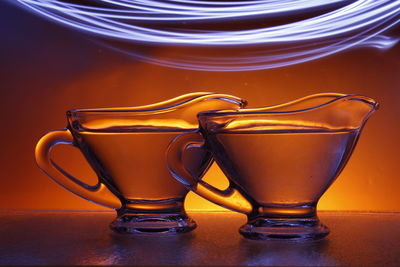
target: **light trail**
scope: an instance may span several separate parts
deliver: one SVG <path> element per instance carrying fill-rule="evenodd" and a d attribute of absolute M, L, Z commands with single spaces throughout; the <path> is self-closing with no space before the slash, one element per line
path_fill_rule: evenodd
<path fill-rule="evenodd" d="M 65 0 L 17 0 L 21 5 L 49 19 L 82 31 L 126 42 L 141 43 L 145 45 L 165 45 L 181 47 L 193 47 L 192 52 L 195 48 L 218 49 L 238 47 L 241 53 L 230 56 L 210 57 L 201 52 L 197 56 L 182 54 L 165 58 L 153 58 L 124 49 L 124 51 L 140 59 L 165 66 L 210 71 L 235 71 L 276 68 L 313 60 L 355 47 L 372 47 L 380 49 L 390 48 L 399 41 L 399 37 L 389 37 L 382 34 L 400 22 L 400 0 L 281 0 L 217 1 L 190 0 L 94 0 L 91 6 L 75 3 Z M 239 20 L 247 22 L 255 19 L 282 18 L 328 8 L 332 9 L 325 13 L 285 24 L 245 29 L 234 29 L 222 30 L 212 26 L 223 23 L 226 25 Z"/>

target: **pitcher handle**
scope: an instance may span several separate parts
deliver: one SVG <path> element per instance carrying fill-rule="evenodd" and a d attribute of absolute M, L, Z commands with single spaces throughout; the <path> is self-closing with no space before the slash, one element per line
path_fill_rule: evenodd
<path fill-rule="evenodd" d="M 166 159 L 168 168 L 173 177 L 189 189 L 198 195 L 214 203 L 237 212 L 248 214 L 252 212 L 253 208 L 249 201 L 236 189 L 232 187 L 231 182 L 227 189 L 223 190 L 218 189 L 190 173 L 187 169 L 184 164 L 185 151 L 192 148 L 206 150 L 204 140 L 199 132 L 193 132 L 189 133 L 185 133 L 178 136 L 170 143 L 166 153 Z"/>
<path fill-rule="evenodd" d="M 35 155 L 36 161 L 40 169 L 58 184 L 73 193 L 85 199 L 110 208 L 118 209 L 122 206 L 121 202 L 104 184 L 99 181 L 96 185 L 92 186 L 87 184 L 72 176 L 56 164 L 51 158 L 50 152 L 55 145 L 64 144 L 78 148 L 74 142 L 71 132 L 67 129 L 63 129 L 61 130 L 55 130 L 48 133 L 41 138 L 37 144 L 35 150 Z"/>

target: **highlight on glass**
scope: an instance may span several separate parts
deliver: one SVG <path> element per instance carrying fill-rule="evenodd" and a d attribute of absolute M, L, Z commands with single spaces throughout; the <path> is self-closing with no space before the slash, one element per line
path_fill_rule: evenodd
<path fill-rule="evenodd" d="M 165 163 L 165 152 L 170 141 L 178 135 L 199 130 L 196 116 L 200 111 L 226 109 L 237 109 L 245 106 L 247 101 L 231 95 L 201 92 L 183 95 L 170 100 L 146 106 L 118 108 L 76 109 L 67 112 L 68 126 L 64 129 L 51 131 L 42 137 L 37 144 L 35 154 L 38 166 L 51 178 L 66 189 L 83 198 L 116 210 L 118 216 L 110 225 L 111 229 L 119 233 L 148 234 L 164 235 L 188 232 L 195 228 L 196 224 L 185 212 L 183 202 L 189 190 L 172 178 Z M 70 174 L 55 162 L 50 155 L 53 147 L 60 144 L 69 145 L 80 150 L 98 177 L 98 183 L 94 185 L 88 185 Z M 189 158 L 188 169 L 197 176 L 201 178 L 212 162 L 211 154 L 202 150 L 192 152 Z"/>
<path fill-rule="evenodd" d="M 180 182 L 195 193 L 217 204 L 232 210 L 246 214 L 248 221 L 239 231 L 245 238 L 267 240 L 275 239 L 302 240 L 313 240 L 323 238 L 329 233 L 329 229 L 319 221 L 316 208 L 319 199 L 335 180 L 347 163 L 367 120 L 378 107 L 378 103 L 369 97 L 334 93 L 323 93 L 309 96 L 283 104 L 261 108 L 233 110 L 206 111 L 199 114 L 200 131 L 178 135 L 168 148 L 167 161 L 171 174 Z M 188 168 L 186 156 L 194 149 L 202 149 L 211 154 L 228 179 L 230 185 L 224 190 L 219 190 L 203 180 Z"/>

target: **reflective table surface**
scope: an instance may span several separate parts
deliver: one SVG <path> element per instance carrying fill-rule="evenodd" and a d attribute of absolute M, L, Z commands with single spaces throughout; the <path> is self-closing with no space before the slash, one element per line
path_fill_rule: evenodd
<path fill-rule="evenodd" d="M 278 241 L 259 241 L 247 240 L 238 234 L 238 228 L 247 221 L 244 215 L 227 212 L 215 212 L 189 213 L 198 224 L 198 228 L 191 233 L 167 237 L 118 235 L 109 230 L 108 225 L 116 215 L 111 212 L 86 212 L 0 211 L 0 265 L 132 265 L 173 266 L 182 265 L 186 266 L 217 265 L 234 266 L 259 265 L 330 266 L 400 266 L 400 213 L 319 212 L 320 218 L 332 231 L 327 238 L 321 241 L 304 242 Z"/>

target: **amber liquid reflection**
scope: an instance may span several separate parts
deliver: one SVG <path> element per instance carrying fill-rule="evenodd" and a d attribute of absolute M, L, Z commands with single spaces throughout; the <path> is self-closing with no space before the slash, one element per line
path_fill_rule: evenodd
<path fill-rule="evenodd" d="M 312 203 L 318 200 L 335 178 L 348 158 L 357 137 L 357 131 L 336 131 L 338 132 L 315 130 L 297 131 L 256 131 L 249 133 L 234 132 L 228 133 L 217 133 L 209 136 L 214 151 L 219 154 L 216 158 L 218 164 L 229 178 L 233 181 L 249 196 L 260 205 L 274 207 L 285 206 L 290 207 Z"/>
<path fill-rule="evenodd" d="M 183 198 L 187 191 L 184 186 L 171 177 L 167 169 L 165 162 L 165 151 L 170 141 L 183 132 L 141 132 L 129 131 L 121 132 L 115 130 L 108 132 L 79 132 L 80 138 L 80 145 L 84 147 L 89 159 L 95 158 L 98 166 L 93 166 L 106 176 L 101 178 L 109 180 L 116 188 L 123 198 L 130 200 L 134 199 L 138 200 L 143 199 L 150 201 L 155 200 Z"/>

